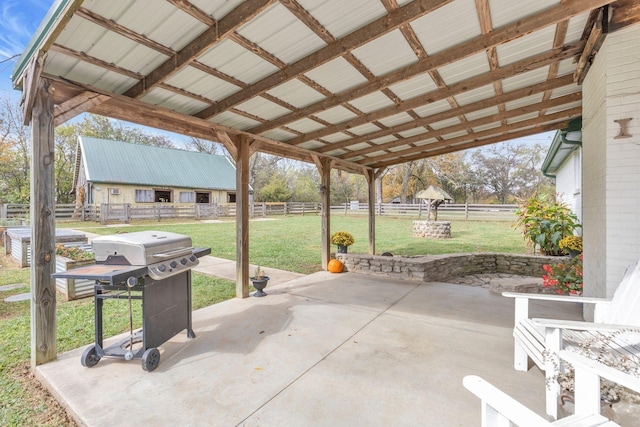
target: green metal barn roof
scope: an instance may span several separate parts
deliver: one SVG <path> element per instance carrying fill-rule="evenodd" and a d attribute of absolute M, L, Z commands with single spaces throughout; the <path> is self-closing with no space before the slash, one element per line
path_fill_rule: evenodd
<path fill-rule="evenodd" d="M 235 168 L 225 156 L 150 146 L 119 141 L 100 139 L 83 136 L 79 138 L 78 153 L 82 157 L 88 181 L 157 186 L 166 186 L 203 189 L 236 190 L 236 175 Z"/>

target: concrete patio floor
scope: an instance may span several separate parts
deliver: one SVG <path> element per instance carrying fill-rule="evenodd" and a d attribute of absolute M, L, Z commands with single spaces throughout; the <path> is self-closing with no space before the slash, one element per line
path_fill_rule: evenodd
<path fill-rule="evenodd" d="M 462 387 L 462 378 L 469 374 L 480 375 L 539 413 L 544 415 L 544 376 L 536 367 L 525 373 L 512 370 L 512 340 L 513 301 L 479 287 L 441 283 L 418 284 L 350 273 L 336 274 L 320 272 L 266 288 L 267 298 L 234 299 L 193 312 L 195 339 L 188 339 L 184 331 L 161 346 L 160 366 L 151 373 L 143 371 L 139 360 L 130 361 L 103 359 L 93 369 L 80 366 L 81 348 L 59 355 L 58 360 L 38 367 L 36 374 L 81 425 L 94 426 L 132 425 L 183 426 L 480 426 L 480 401 Z M 533 316 L 581 319 L 581 308 L 573 304 L 562 304 L 550 308 L 534 304 Z"/>

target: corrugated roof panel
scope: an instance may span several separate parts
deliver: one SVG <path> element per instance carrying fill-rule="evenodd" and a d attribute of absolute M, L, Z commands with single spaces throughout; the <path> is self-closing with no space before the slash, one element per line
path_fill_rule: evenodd
<path fill-rule="evenodd" d="M 510 92 L 539 83 L 546 81 L 548 75 L 549 67 L 547 66 L 516 75 L 502 80 L 503 92 Z"/>
<path fill-rule="evenodd" d="M 470 104 L 479 101 L 495 97 L 495 90 L 492 84 L 489 84 L 484 86 L 468 91 L 455 95 L 454 98 L 459 105 L 462 106 Z"/>
<path fill-rule="evenodd" d="M 237 30 L 238 33 L 272 54 L 284 62 L 290 64 L 325 46 L 325 42 L 308 27 L 294 16 L 287 8 L 277 2 L 262 12 L 252 20 Z"/>
<path fill-rule="evenodd" d="M 352 106 L 365 113 L 369 113 L 379 109 L 393 105 L 394 103 L 388 96 L 383 93 L 378 91 L 356 99 L 349 102 Z"/>
<path fill-rule="evenodd" d="M 373 158 L 386 154 L 386 152 L 381 150 L 382 151 L 378 151 L 365 154 L 365 156 L 363 157 L 369 158 Z"/>
<path fill-rule="evenodd" d="M 199 61 L 228 75 L 230 75 L 243 82 L 248 84 L 252 83 L 279 70 L 277 67 L 254 53 L 244 48 L 231 40 L 225 39 L 207 51 L 198 58 Z"/>
<path fill-rule="evenodd" d="M 213 101 L 218 101 L 240 90 L 241 88 L 193 67 L 187 66 L 182 69 L 169 78 L 166 82 L 171 85 L 202 96 Z"/>
<path fill-rule="evenodd" d="M 505 25 L 512 23 L 524 17 L 532 15 L 550 7 L 559 4 L 561 0 L 540 0 L 530 1 L 498 0 L 489 0 L 492 24 L 495 29 Z"/>
<path fill-rule="evenodd" d="M 442 112 L 446 111 L 451 109 L 451 105 L 445 100 L 441 100 L 429 103 L 419 107 L 413 109 L 413 111 L 421 117 L 425 117 Z"/>
<path fill-rule="evenodd" d="M 393 147 L 389 148 L 388 151 L 395 152 L 403 151 L 408 149 L 411 148 L 409 145 L 400 145 L 402 146 Z"/>
<path fill-rule="evenodd" d="M 116 93 L 122 93 L 138 81 L 121 74 L 108 71 L 102 68 L 83 61 L 79 61 L 71 57 L 50 51 L 47 58 L 45 70 L 52 75 L 63 75 L 68 78 L 78 82 L 94 86 L 97 88 Z"/>
<path fill-rule="evenodd" d="M 315 116 L 330 123 L 335 124 L 357 117 L 356 114 L 342 106 L 338 106 L 319 112 Z"/>
<path fill-rule="evenodd" d="M 168 2 L 159 2 L 151 0 L 138 0 L 131 3 L 129 10 L 117 17 L 113 16 L 109 13 L 101 15 L 131 29 L 159 43 L 176 51 L 180 50 L 209 27 Z M 116 2 L 101 2 L 111 4 Z M 171 31 L 166 30 L 171 27 Z"/>
<path fill-rule="evenodd" d="M 264 137 L 279 141 L 286 141 L 298 135 L 295 134 L 282 129 L 274 129 L 265 132 L 262 134 Z"/>
<path fill-rule="evenodd" d="M 406 138 L 424 133 L 428 132 L 427 128 L 421 127 L 417 127 L 404 131 L 398 133 L 398 134 Z"/>
<path fill-rule="evenodd" d="M 219 20 L 222 18 L 243 2 L 243 0 L 190 0 L 191 3 L 200 9 L 207 13 L 215 19 Z"/>
<path fill-rule="evenodd" d="M 451 139 L 458 137 L 464 136 L 468 134 L 466 131 L 462 130 L 460 131 L 459 131 L 448 134 L 443 135 L 442 138 L 446 140 Z"/>
<path fill-rule="evenodd" d="M 385 15 L 386 11 L 381 2 L 366 0 L 325 0 L 321 1 L 315 0 L 298 0 L 298 2 L 306 10 L 313 15 L 316 20 L 328 30 L 331 35 L 338 39 L 375 20 Z"/>
<path fill-rule="evenodd" d="M 481 52 L 452 63 L 451 63 L 439 68 L 439 71 L 446 84 L 450 85 L 490 71 L 488 60 L 485 52 Z"/>
<path fill-rule="evenodd" d="M 567 95 L 573 93 L 580 92 L 583 88 L 576 83 L 573 83 L 573 84 L 565 86 L 552 90 L 551 97 L 551 99 L 565 95 Z"/>
<path fill-rule="evenodd" d="M 510 124 L 520 122 L 526 120 L 533 119 L 538 117 L 538 112 L 535 112 L 531 113 L 519 116 L 513 118 L 507 119 L 507 123 Z"/>
<path fill-rule="evenodd" d="M 402 34 L 399 30 L 394 30 L 352 51 L 352 52 L 374 75 L 378 76 L 383 75 L 417 62 L 418 60 L 414 52 Z"/>
<path fill-rule="evenodd" d="M 326 126 L 314 120 L 307 118 L 303 118 L 291 123 L 287 124 L 287 127 L 296 131 L 303 133 L 307 133 L 319 130 L 325 128 Z"/>
<path fill-rule="evenodd" d="M 537 103 L 542 102 L 543 97 L 543 93 L 539 93 L 526 97 L 520 98 L 516 100 L 505 103 L 506 110 L 511 110 L 529 105 Z"/>
<path fill-rule="evenodd" d="M 359 150 L 366 149 L 370 147 L 370 144 L 363 142 L 361 143 L 355 144 L 351 146 L 348 147 L 349 151 L 354 151 Z"/>
<path fill-rule="evenodd" d="M 340 148 L 341 149 L 331 150 L 325 153 L 328 155 L 331 156 L 339 156 L 343 154 L 348 153 L 348 150 Z"/>
<path fill-rule="evenodd" d="M 397 141 L 395 140 L 399 139 L 392 135 L 389 135 L 378 138 L 372 139 L 370 142 L 377 145 L 384 144 L 390 142 Z"/>
<path fill-rule="evenodd" d="M 575 101 L 577 102 L 570 103 L 555 107 L 548 108 L 546 112 L 547 115 L 552 114 L 573 108 L 579 107 L 582 105 L 581 101 Z"/>
<path fill-rule="evenodd" d="M 397 114 L 380 119 L 378 121 L 386 126 L 391 127 L 400 124 L 409 122 L 414 120 L 412 116 L 404 112 Z"/>
<path fill-rule="evenodd" d="M 578 42 L 581 38 L 583 31 L 588 19 L 590 12 L 586 12 L 575 16 L 570 19 L 565 38 L 565 44 L 573 43 Z"/>
<path fill-rule="evenodd" d="M 474 0 L 457 0 L 451 2 L 428 14 L 414 21 L 410 24 L 421 43 L 429 55 L 433 55 L 468 40 L 481 35 L 481 31 L 479 21 L 477 15 Z"/>
<path fill-rule="evenodd" d="M 430 127 L 437 130 L 451 126 L 457 125 L 461 123 L 459 118 L 455 117 L 453 117 L 448 119 L 437 122 L 432 123 L 431 122 Z"/>
<path fill-rule="evenodd" d="M 493 106 L 491 107 L 486 108 L 479 110 L 478 110 L 465 114 L 465 118 L 468 120 L 476 120 L 485 117 L 500 113 L 499 112 L 499 110 L 497 106 Z"/>
<path fill-rule="evenodd" d="M 338 132 L 327 136 L 325 136 L 322 138 L 324 141 L 331 142 L 331 143 L 343 141 L 351 138 L 352 137 L 342 132 Z"/>
<path fill-rule="evenodd" d="M 390 89 L 399 97 L 403 100 L 407 100 L 427 93 L 439 89 L 428 73 L 423 73 L 413 78 L 391 86 Z"/>
<path fill-rule="evenodd" d="M 349 129 L 350 132 L 360 136 L 379 131 L 380 129 L 379 127 L 371 123 L 367 123 L 362 125 L 354 127 Z"/>
<path fill-rule="evenodd" d="M 298 79 L 292 79 L 268 91 L 267 93 L 280 99 L 285 102 L 298 108 L 302 108 L 306 106 L 320 101 L 326 98 L 324 95 Z"/>
<path fill-rule="evenodd" d="M 501 126 L 501 122 L 495 122 L 491 123 L 474 127 L 471 129 L 476 133 L 478 133 L 487 130 L 499 127 Z"/>
<path fill-rule="evenodd" d="M 558 70 L 557 75 L 558 77 L 569 74 L 573 74 L 575 71 L 577 67 L 575 66 L 578 65 L 574 62 L 573 58 L 569 58 L 558 62 Z"/>
<path fill-rule="evenodd" d="M 185 114 L 194 114 L 210 106 L 211 105 L 161 88 L 155 87 L 140 98 L 142 101 Z"/>
<path fill-rule="evenodd" d="M 364 83 L 368 81 L 365 77 L 343 58 L 341 57 L 333 60 L 305 73 L 305 75 L 328 90 L 333 93 L 338 93 Z"/>
<path fill-rule="evenodd" d="M 244 130 L 257 126 L 262 123 L 246 117 L 229 111 L 225 111 L 209 119 L 211 122 L 220 124 L 225 126 L 232 127 L 237 129 Z"/>
<path fill-rule="evenodd" d="M 225 156 L 164 148 L 86 137 L 82 136 L 81 141 L 81 148 L 85 165 L 93 182 L 121 183 L 155 186 L 167 186 L 200 189 L 212 189 L 235 190 L 235 169 Z"/>
<path fill-rule="evenodd" d="M 298 145 L 299 147 L 307 149 L 311 149 L 311 150 L 326 146 L 326 144 L 316 140 L 311 140 L 305 142 Z"/>
<path fill-rule="evenodd" d="M 535 55 L 540 54 L 553 48 L 553 44 L 555 33 L 555 26 L 550 26 L 511 41 L 497 46 L 496 50 L 500 66 L 504 66 Z"/>
<path fill-rule="evenodd" d="M 259 117 L 269 120 L 272 120 L 291 112 L 290 110 L 279 105 L 261 96 L 257 96 L 246 101 L 235 107 L 238 109 L 244 111 L 253 115 Z"/>

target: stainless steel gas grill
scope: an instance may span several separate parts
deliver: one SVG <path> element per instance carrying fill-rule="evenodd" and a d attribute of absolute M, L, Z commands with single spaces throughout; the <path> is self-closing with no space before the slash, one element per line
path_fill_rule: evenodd
<path fill-rule="evenodd" d="M 145 231 L 94 238 L 92 244 L 97 264 L 65 272 L 53 274 L 53 278 L 67 278 L 95 280 L 94 293 L 95 317 L 95 343 L 84 351 L 81 360 L 82 366 L 94 367 L 102 357 L 122 358 L 126 360 L 141 359 L 143 370 L 152 371 L 159 365 L 160 353 L 157 347 L 186 328 L 187 337 L 194 338 L 191 319 L 191 269 L 199 263 L 199 258 L 210 253 L 210 248 L 193 248 L 190 237 L 175 233 L 156 231 Z M 128 300 L 130 333 L 127 338 L 107 348 L 103 347 L 103 301 L 112 299 Z M 142 300 L 142 330 L 133 332 L 132 300 Z"/>

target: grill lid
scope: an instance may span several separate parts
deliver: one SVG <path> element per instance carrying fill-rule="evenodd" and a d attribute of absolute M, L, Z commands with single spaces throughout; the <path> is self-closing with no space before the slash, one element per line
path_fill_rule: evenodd
<path fill-rule="evenodd" d="M 92 240 L 92 248 L 95 255 L 96 262 L 107 262 L 110 258 L 123 257 L 131 265 L 137 265 L 146 266 L 168 260 L 177 258 L 191 254 L 193 250 L 191 238 L 181 234 L 162 231 L 142 231 L 137 232 L 97 237 Z"/>

